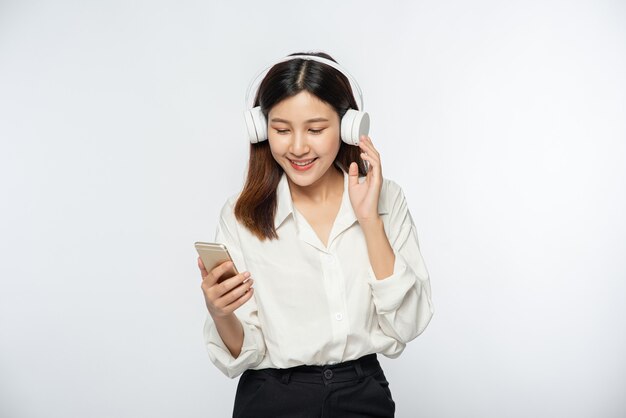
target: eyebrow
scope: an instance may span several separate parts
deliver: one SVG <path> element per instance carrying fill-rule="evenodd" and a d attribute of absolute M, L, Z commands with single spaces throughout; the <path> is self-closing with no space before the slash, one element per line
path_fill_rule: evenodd
<path fill-rule="evenodd" d="M 321 117 L 316 117 L 318 118 L 314 118 L 306 120 L 305 123 L 322 122 L 328 122 L 328 119 Z M 271 122 L 275 122 L 290 123 L 290 121 L 284 119 L 278 118 L 273 118 L 272 117 Z"/>

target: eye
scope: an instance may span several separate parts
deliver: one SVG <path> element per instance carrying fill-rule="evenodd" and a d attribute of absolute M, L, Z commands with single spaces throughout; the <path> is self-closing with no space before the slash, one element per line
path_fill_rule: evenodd
<path fill-rule="evenodd" d="M 276 133 L 281 134 L 285 134 L 289 132 L 289 130 L 287 129 L 276 129 Z"/>
<path fill-rule="evenodd" d="M 322 133 L 324 129 L 323 128 L 321 129 L 309 129 L 309 131 L 313 134 L 320 134 Z"/>

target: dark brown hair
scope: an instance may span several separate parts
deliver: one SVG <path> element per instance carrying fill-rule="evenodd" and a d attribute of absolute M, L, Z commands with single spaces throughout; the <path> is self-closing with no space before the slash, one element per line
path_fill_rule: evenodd
<path fill-rule="evenodd" d="M 260 106 L 266 119 L 271 108 L 281 101 L 303 91 L 307 91 L 333 107 L 341 119 L 349 108 L 358 109 L 350 83 L 344 74 L 332 67 L 320 62 L 297 58 L 274 65 L 260 83 L 253 106 Z M 284 171 L 272 156 L 268 140 L 251 145 L 246 182 L 234 208 L 236 219 L 261 240 L 278 238 L 274 223 L 277 205 L 276 190 Z M 349 145 L 342 141 L 335 162 L 342 169 L 347 172 L 351 162 L 357 162 L 359 175 L 365 175 L 365 167 L 360 155 L 361 151 L 359 147 Z M 314 55 L 337 62 L 326 53 L 296 53 L 290 55 Z"/>

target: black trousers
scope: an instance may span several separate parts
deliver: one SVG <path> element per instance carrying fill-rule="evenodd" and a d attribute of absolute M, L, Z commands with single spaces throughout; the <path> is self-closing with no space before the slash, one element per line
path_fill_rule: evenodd
<path fill-rule="evenodd" d="M 232 418 L 375 418 L 394 417 L 395 407 L 387 380 L 375 354 L 370 354 L 359 359 L 333 365 L 319 366 L 301 366 L 284 369 L 271 368 L 256 370 L 247 369 L 239 379 Z"/>

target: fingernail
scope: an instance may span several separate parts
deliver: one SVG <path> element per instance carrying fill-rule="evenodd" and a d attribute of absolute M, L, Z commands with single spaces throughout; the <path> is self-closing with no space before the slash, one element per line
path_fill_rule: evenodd
<path fill-rule="evenodd" d="M 249 278 L 251 276 L 250 272 L 246 272 L 248 271 L 244 272 L 243 274 L 245 278 Z"/>

